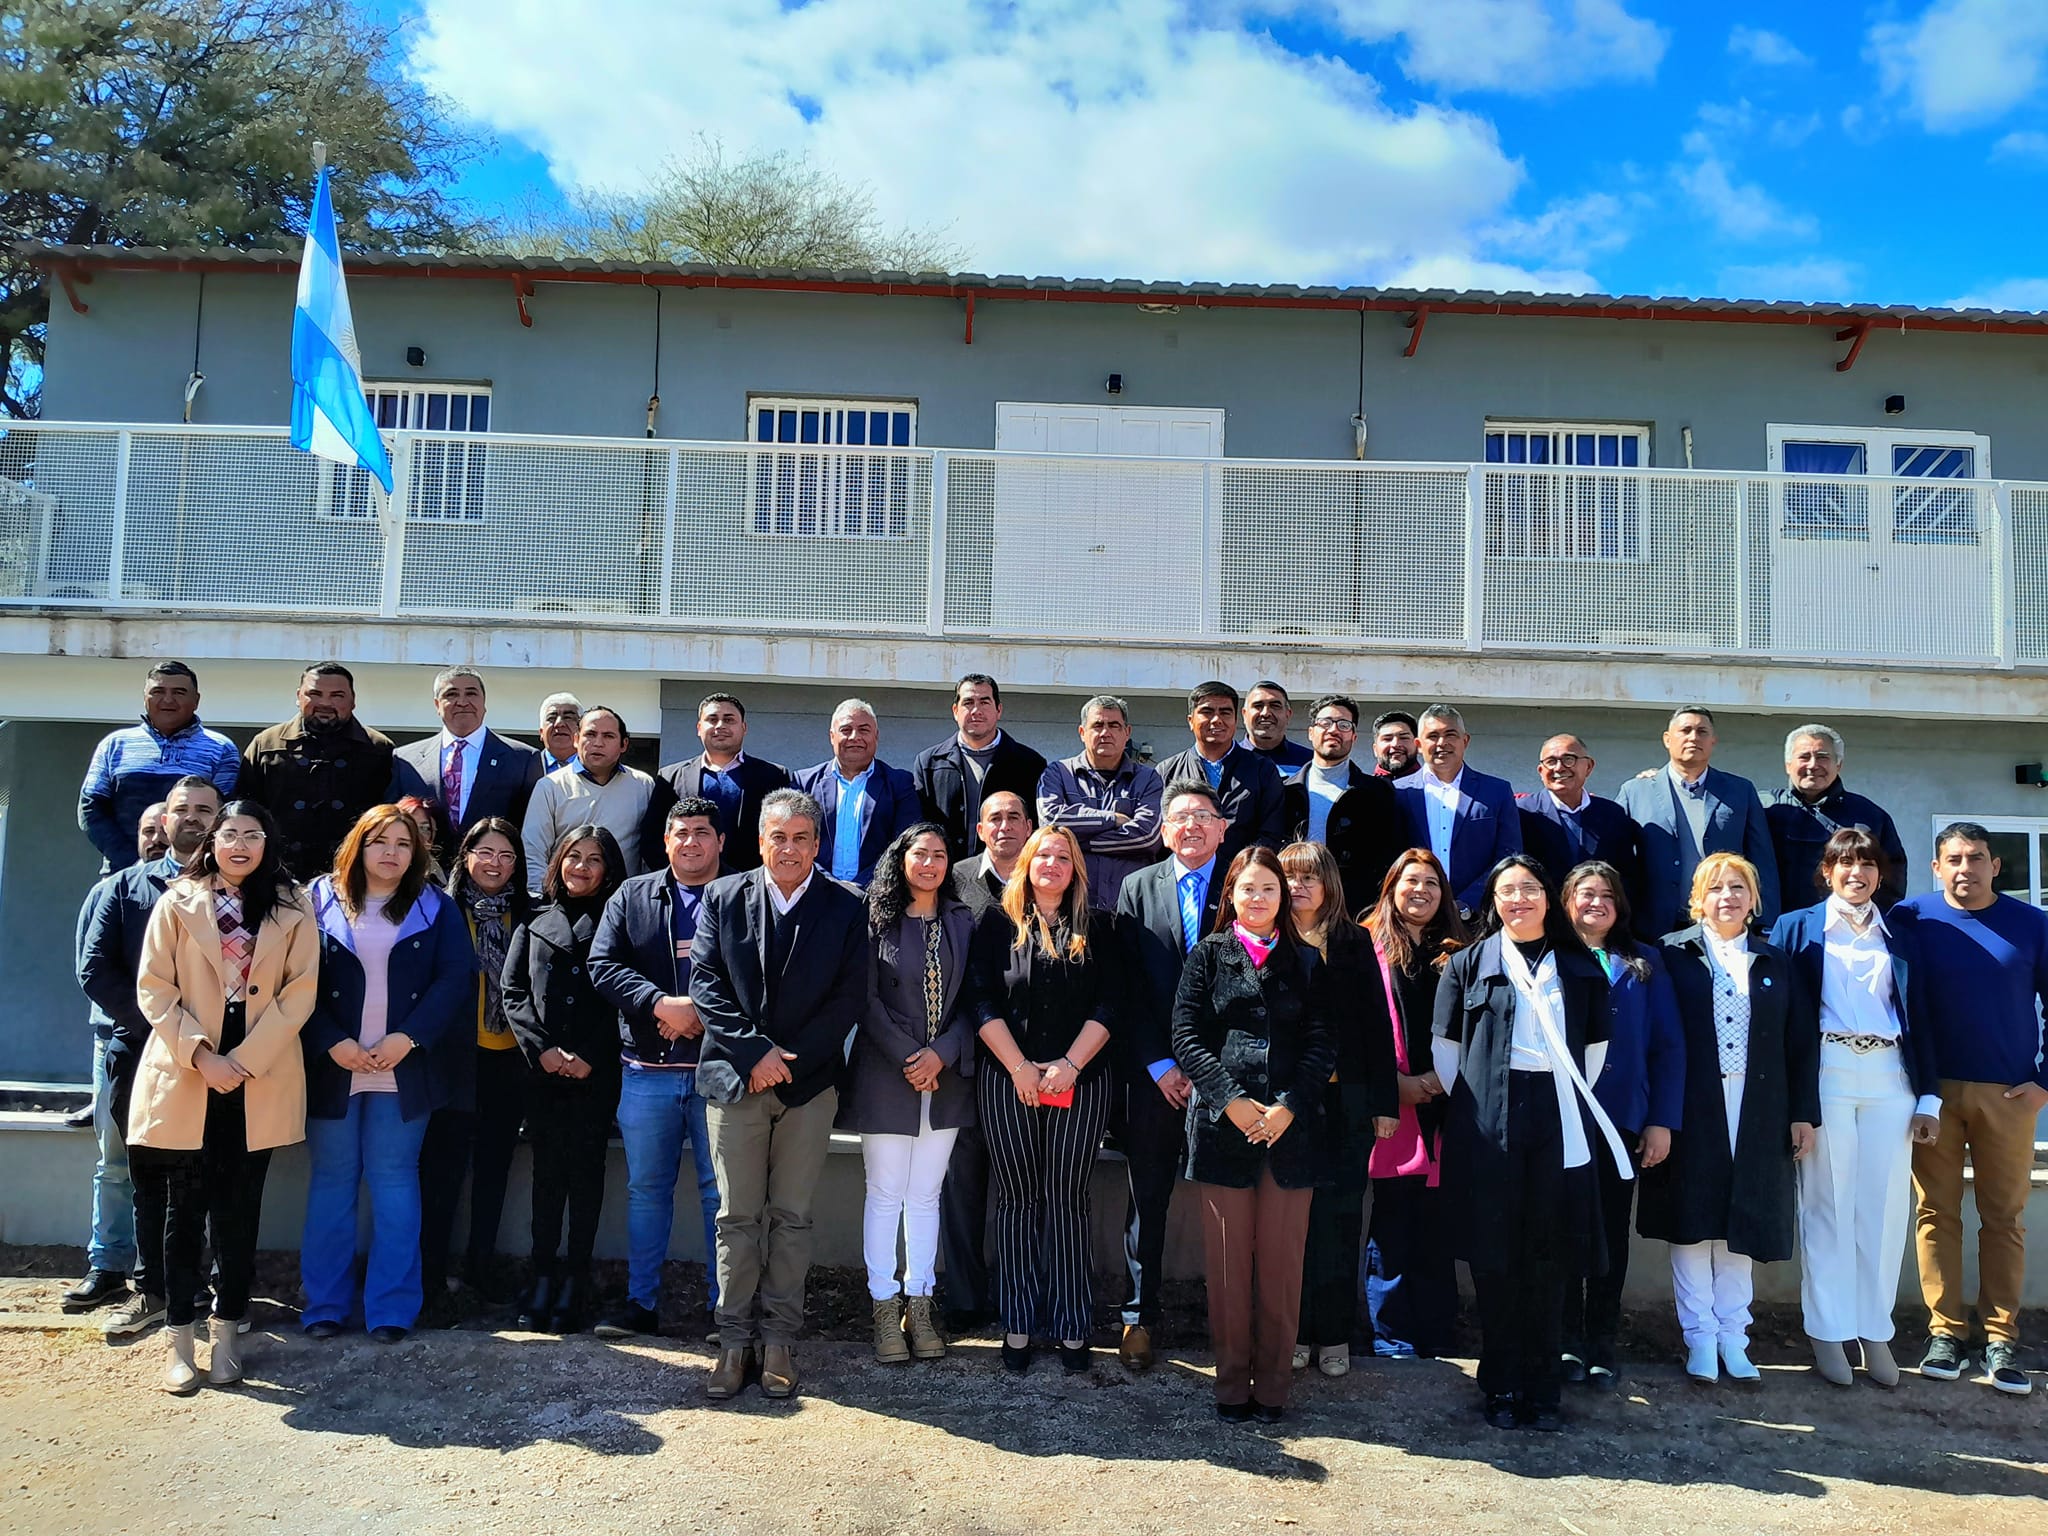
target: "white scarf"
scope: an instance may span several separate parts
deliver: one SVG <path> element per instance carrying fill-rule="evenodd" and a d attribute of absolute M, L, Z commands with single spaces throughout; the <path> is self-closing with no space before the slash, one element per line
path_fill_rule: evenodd
<path fill-rule="evenodd" d="M 1517 991 L 1518 1005 L 1530 1008 L 1545 1042 L 1550 1061 L 1565 1149 L 1564 1167 L 1574 1168 L 1586 1165 L 1592 1158 L 1577 1103 L 1582 1099 L 1604 1136 L 1622 1179 L 1633 1178 L 1629 1155 L 1615 1126 L 1595 1097 L 1569 1047 L 1561 1017 L 1554 1011 L 1547 983 L 1555 979 L 1557 961 L 1554 948 L 1534 971 L 1513 941 L 1503 932 L 1498 938 L 1503 970 Z"/>

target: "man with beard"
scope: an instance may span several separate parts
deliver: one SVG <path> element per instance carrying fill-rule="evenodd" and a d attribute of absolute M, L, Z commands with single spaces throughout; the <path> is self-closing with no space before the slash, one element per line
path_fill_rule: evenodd
<path fill-rule="evenodd" d="M 1384 713 L 1374 720 L 1372 745 L 1376 776 L 1397 781 L 1413 775 L 1421 766 L 1418 745 L 1418 723 L 1414 715 L 1397 710 Z"/>
<path fill-rule="evenodd" d="M 283 839 L 282 862 L 295 877 L 306 881 L 328 871 L 341 841 L 364 811 L 381 802 L 392 780 L 394 743 L 356 720 L 353 675 L 337 662 L 309 665 L 300 678 L 296 716 L 259 733 L 244 750 L 239 792 L 264 804 L 276 819 Z"/>

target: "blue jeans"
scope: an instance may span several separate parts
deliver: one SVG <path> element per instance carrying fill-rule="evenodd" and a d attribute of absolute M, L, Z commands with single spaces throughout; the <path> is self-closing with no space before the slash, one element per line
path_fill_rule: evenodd
<path fill-rule="evenodd" d="M 93 1183 L 91 1232 L 87 1257 L 88 1268 L 120 1273 L 131 1271 L 137 1264 L 134 1194 L 123 1127 L 113 1114 L 113 1087 L 106 1070 L 107 1040 L 96 1035 L 93 1059 L 93 1121 L 98 1151 Z"/>
<path fill-rule="evenodd" d="M 310 1168 L 301 1259 L 305 1306 L 302 1324 L 349 1322 L 353 1310 L 359 1187 L 368 1184 L 372 1231 L 362 1295 L 363 1326 L 412 1328 L 422 1305 L 420 1153 L 430 1117 L 403 1121 L 397 1093 L 370 1092 L 352 1095 L 342 1118 L 308 1118 L 306 1125 Z"/>
<path fill-rule="evenodd" d="M 700 1200 L 711 1307 L 716 1310 L 716 1222 L 720 1201 L 707 1133 L 705 1102 L 697 1092 L 695 1070 L 637 1071 L 629 1068 L 624 1071 L 616 1118 L 624 1147 L 628 1173 L 629 1298 L 637 1305 L 658 1310 L 660 1272 L 669 1248 L 682 1151 L 686 1139 L 694 1156 Z"/>

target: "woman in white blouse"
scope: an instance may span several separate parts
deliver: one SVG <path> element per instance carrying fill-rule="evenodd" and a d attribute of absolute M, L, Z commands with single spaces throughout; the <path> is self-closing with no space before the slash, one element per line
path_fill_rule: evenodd
<path fill-rule="evenodd" d="M 1756 1385 L 1762 1379 L 1747 1354 L 1754 1263 L 1787 1260 L 1794 1250 L 1794 1163 L 1811 1152 L 1820 1116 L 1817 1080 L 1818 1034 L 1811 996 L 1784 953 L 1748 931 L 1761 894 L 1756 869 L 1740 856 L 1721 852 L 1702 859 L 1694 877 L 1690 910 L 1698 924 L 1665 937 L 1664 961 L 1677 995 L 1686 1038 L 1686 1078 L 1682 1122 L 1667 1160 L 1642 1174 L 1637 1229 L 1670 1242 L 1675 1298 L 1687 1351 L 1686 1372 L 1696 1383 L 1712 1385 L 1723 1370 L 1735 1384 Z"/>
<path fill-rule="evenodd" d="M 1798 1192 L 1803 1314 L 1819 1373 L 1836 1386 L 1850 1386 L 1855 1380 L 1846 1345 L 1858 1341 L 1869 1380 L 1882 1387 L 1896 1386 L 1900 1372 L 1888 1349 L 1910 1208 L 1910 1144 L 1937 1139 L 1940 1102 L 1931 1034 L 1912 1018 L 1910 977 L 1916 958 L 1910 927 L 1889 927 L 1874 901 L 1890 871 L 1878 839 L 1858 828 L 1835 832 L 1823 850 L 1819 874 L 1830 892 L 1824 902 L 1780 917 L 1771 937 L 1794 961 L 1807 992 L 1818 1000 L 1820 1127 L 1812 1156 L 1799 1165 Z"/>

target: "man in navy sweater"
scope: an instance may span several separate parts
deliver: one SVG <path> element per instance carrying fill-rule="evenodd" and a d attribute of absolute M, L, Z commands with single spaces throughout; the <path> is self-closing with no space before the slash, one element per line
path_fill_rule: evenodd
<path fill-rule="evenodd" d="M 2032 1383 L 2017 1363 L 2018 1319 L 2025 1265 L 2024 1210 L 2030 1187 L 2036 1121 L 2048 1099 L 2048 1070 L 2042 1066 L 2039 1003 L 2048 1000 L 2048 913 L 1996 891 L 2001 862 L 1990 853 L 1990 833 L 1975 823 L 1957 821 L 1937 834 L 1933 868 L 1940 890 L 1901 902 L 1921 951 L 1920 975 L 1932 1028 L 1941 1099 L 1939 1139 L 1913 1147 L 1917 1250 L 1923 1294 L 1931 1314 L 1929 1348 L 1919 1370 L 1926 1377 L 1953 1381 L 1968 1364 L 1969 1303 L 1963 1292 L 1964 1151 L 1969 1153 L 1979 1222 L 1977 1310 L 1985 1333 L 1984 1368 L 1991 1385 L 2008 1394 L 2027 1395 Z"/>

